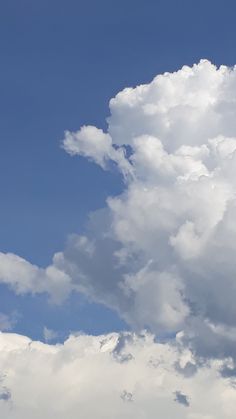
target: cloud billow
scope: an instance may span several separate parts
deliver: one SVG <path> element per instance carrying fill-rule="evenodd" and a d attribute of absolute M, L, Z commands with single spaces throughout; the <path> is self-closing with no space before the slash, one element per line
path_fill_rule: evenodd
<path fill-rule="evenodd" d="M 236 138 L 235 101 L 236 69 L 223 66 L 217 68 L 205 59 L 191 68 L 186 66 L 177 72 L 158 75 L 151 83 L 133 88 L 126 88 L 110 101 L 111 114 L 108 120 L 108 131 L 104 132 L 96 127 L 85 126 L 75 133 L 67 131 L 62 145 L 69 154 L 86 156 L 105 169 L 109 166 L 109 161 L 113 161 L 124 176 L 124 190 L 122 194 L 108 199 L 106 209 L 93 213 L 87 236 L 70 236 L 65 250 L 55 255 L 51 266 L 42 270 L 13 254 L 0 254 L 0 281 L 10 285 L 18 294 L 47 292 L 55 302 L 60 302 L 74 290 L 86 294 L 89 298 L 113 308 L 136 330 L 146 328 L 155 333 L 175 333 L 179 331 L 197 328 L 197 334 L 204 333 L 205 328 L 219 343 L 224 334 L 226 340 L 234 341 L 235 313 L 235 264 L 234 252 L 236 240 L 235 207 L 235 162 Z M 212 351 L 209 342 L 207 348 L 202 348 L 202 352 Z"/>
<path fill-rule="evenodd" d="M 87 234 L 83 236 L 74 235 L 69 237 L 65 250 L 55 254 L 51 266 L 43 270 L 14 255 L 0 254 L 0 281 L 10 285 L 17 294 L 47 292 L 55 302 L 62 302 L 64 297 L 73 291 L 85 294 L 89 299 L 115 309 L 135 332 L 145 329 L 158 336 L 177 336 L 181 345 L 189 346 L 199 358 L 236 359 L 236 284 L 235 279 L 236 211 L 236 69 L 223 66 L 217 68 L 206 60 L 202 60 L 192 67 L 185 66 L 177 72 L 158 75 L 151 83 L 133 88 L 126 88 L 110 101 L 110 113 L 107 132 L 92 126 L 85 126 L 76 132 L 66 132 L 63 144 L 65 151 L 72 155 L 82 155 L 107 170 L 110 162 L 116 165 L 124 179 L 124 189 L 121 195 L 107 198 L 107 207 L 91 215 Z"/>
<path fill-rule="evenodd" d="M 112 263 L 105 272 L 102 266 L 96 265 L 96 273 L 81 260 L 79 264 L 72 244 L 59 258 L 63 259 L 64 268 L 67 273 L 72 264 L 82 270 L 86 280 L 83 285 L 90 296 L 116 308 L 121 316 L 135 329 L 147 327 L 156 334 L 183 331 L 185 342 L 189 341 L 201 356 L 212 357 L 234 356 L 236 307 L 235 264 L 236 226 L 235 220 L 236 154 L 236 69 L 223 66 L 217 68 L 205 59 L 191 68 L 186 66 L 177 72 L 158 75 L 151 83 L 133 88 L 126 88 L 110 101 L 111 114 L 108 120 L 108 131 L 102 135 L 100 130 L 94 127 L 84 127 L 76 133 L 67 133 L 63 143 L 65 150 L 71 154 L 85 155 L 106 169 L 105 161 L 113 160 L 124 176 L 125 186 L 121 196 L 109 198 L 102 218 L 106 220 L 100 230 L 88 235 L 87 240 L 94 244 L 91 263 L 98 258 L 102 265 L 108 255 Z M 104 138 L 109 139 L 109 147 L 104 147 Z M 96 149 L 91 145 L 97 140 Z M 98 216 L 94 213 L 94 225 Z M 75 274 L 73 281 L 78 282 Z M 127 146 L 131 151 L 127 155 Z"/>

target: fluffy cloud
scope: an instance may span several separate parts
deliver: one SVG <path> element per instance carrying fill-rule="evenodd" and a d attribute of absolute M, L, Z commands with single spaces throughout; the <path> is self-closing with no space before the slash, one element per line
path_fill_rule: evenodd
<path fill-rule="evenodd" d="M 56 267 L 52 265 L 45 269 L 40 268 L 30 263 L 24 259 L 16 255 L 9 253 L 5 254 L 0 252 L 0 283 L 6 284 L 15 291 L 16 294 L 22 295 L 28 293 L 47 293 L 50 295 L 53 302 L 58 303 L 62 301 L 72 290 L 70 277 L 63 272 L 56 269 Z"/>
<path fill-rule="evenodd" d="M 70 241 L 64 253 L 60 255 L 60 264 L 76 283 L 80 273 L 80 286 L 93 298 L 117 309 L 121 316 L 136 329 L 147 327 L 155 333 L 176 332 L 182 328 L 185 332 L 185 340 L 190 342 L 201 356 L 235 356 L 235 300 L 236 296 L 234 251 L 236 243 L 235 206 L 236 168 L 236 99 L 235 95 L 236 79 L 236 69 L 222 66 L 218 69 L 208 61 L 204 60 L 191 68 L 186 66 L 176 73 L 159 75 L 150 84 L 125 89 L 110 101 L 111 114 L 108 120 L 108 132 L 103 134 L 110 137 L 109 150 L 121 151 L 131 167 L 124 191 L 120 196 L 108 198 L 106 211 L 94 215 L 88 239 L 93 245 L 93 256 L 83 256 L 75 243 L 79 238 Z M 77 153 L 85 155 L 80 137 L 84 129 L 77 134 Z M 88 132 L 88 144 L 96 140 L 96 136 Z M 89 157 L 98 162 L 94 146 Z M 70 152 L 67 133 L 64 143 L 66 149 Z M 113 155 L 104 151 L 103 156 Z"/>
<path fill-rule="evenodd" d="M 65 138 L 63 142 L 63 147 L 65 151 L 72 155 L 81 155 L 90 159 L 105 169 L 110 161 L 112 161 L 116 163 L 121 171 L 125 175 L 132 171 L 132 167 L 128 161 L 125 157 L 125 149 L 121 147 L 117 149 L 113 147 L 112 143 L 112 139 L 110 135 L 97 128 L 93 126 L 83 126 L 79 131 L 74 133 L 67 131 L 65 134 Z"/>
<path fill-rule="evenodd" d="M 193 374 L 186 375 L 185 370 L 190 365 L 196 365 L 193 355 L 187 350 L 178 349 L 168 344 L 156 343 L 152 336 L 147 334 L 139 335 L 124 333 L 93 337 L 85 335 L 71 336 L 64 344 L 50 345 L 32 341 L 26 337 L 13 334 L 0 334 L 0 366 L 2 374 L 0 384 L 0 415 L 6 419 L 37 419 L 54 417 L 61 419 L 68 417 L 72 419 L 78 418 L 89 419 L 95 417 L 99 419 L 129 419 L 133 417 L 139 419 L 153 419 L 157 417 L 179 419 L 233 419 L 236 414 L 236 393 L 230 384 L 231 379 L 219 377 L 218 372 L 221 363 L 213 362 L 209 365 L 196 368 Z"/>
<path fill-rule="evenodd" d="M 80 155 L 90 159 L 106 170 L 110 164 L 116 164 L 124 178 L 124 190 L 121 195 L 108 198 L 106 209 L 93 213 L 86 236 L 71 236 L 64 251 L 56 254 L 51 265 L 46 269 L 40 269 L 13 255 L 0 255 L 0 281 L 8 284 L 18 293 L 33 292 L 47 292 L 53 300 L 60 301 L 73 290 L 83 293 L 91 299 L 114 309 L 136 331 L 146 328 L 158 335 L 169 336 L 182 331 L 181 340 L 202 358 L 236 358 L 235 343 L 236 294 L 235 269 L 236 224 L 235 212 L 236 168 L 236 68 L 216 67 L 207 61 L 203 60 L 192 68 L 185 66 L 177 73 L 167 73 L 158 76 L 149 84 L 125 89 L 110 101 L 110 114 L 107 133 L 93 126 L 83 127 L 76 133 L 66 132 L 62 147 L 72 155 Z M 126 391 L 124 399 L 133 398 Z"/>

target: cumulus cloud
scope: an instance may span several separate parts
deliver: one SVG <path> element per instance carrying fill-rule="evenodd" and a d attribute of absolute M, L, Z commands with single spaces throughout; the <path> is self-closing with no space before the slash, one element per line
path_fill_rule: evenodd
<path fill-rule="evenodd" d="M 0 281 L 10 285 L 18 293 L 35 292 L 47 292 L 54 301 L 60 301 L 72 291 L 82 292 L 90 299 L 112 308 L 136 331 L 146 328 L 166 338 L 180 332 L 182 344 L 189 346 L 202 358 L 236 358 L 235 344 L 236 292 L 235 280 L 236 210 L 235 192 L 236 188 L 236 68 L 216 67 L 205 59 L 192 67 L 185 66 L 177 72 L 158 75 L 151 83 L 133 88 L 126 88 L 110 101 L 110 113 L 107 132 L 92 126 L 82 127 L 78 132 L 66 132 L 62 147 L 71 155 L 81 155 L 108 169 L 110 164 L 116 164 L 125 180 L 123 194 L 107 198 L 107 207 L 91 215 L 86 236 L 69 236 L 65 250 L 55 255 L 51 267 L 41 269 L 14 255 L 0 255 Z M 127 387 L 121 390 L 131 392 Z"/>
<path fill-rule="evenodd" d="M 10 288 L 14 290 L 16 294 L 22 295 L 28 293 L 36 294 L 37 293 L 48 293 L 56 304 L 60 302 L 70 293 L 71 290 L 70 277 L 63 272 L 58 270 L 52 265 L 45 269 L 40 268 L 35 265 L 33 265 L 24 259 L 16 255 L 9 253 L 5 254 L 0 252 L 0 283 L 7 284 Z"/>
<path fill-rule="evenodd" d="M 124 157 L 132 167 L 132 176 L 128 179 L 124 191 L 120 196 L 108 198 L 102 230 L 89 237 L 95 244 L 95 259 L 104 252 L 113 263 L 104 274 L 102 267 L 96 266 L 97 277 L 81 259 L 78 265 L 88 281 L 87 292 L 110 306 L 116 307 L 121 316 L 133 327 L 146 327 L 157 333 L 184 331 L 183 339 L 189 342 L 201 356 L 234 356 L 235 333 L 226 333 L 235 327 L 235 262 L 234 251 L 236 242 L 235 211 L 236 124 L 235 120 L 236 102 L 235 92 L 236 82 L 236 69 L 223 66 L 217 68 L 205 59 L 191 68 L 184 66 L 180 71 L 158 75 L 151 83 L 133 88 L 126 88 L 110 101 L 111 114 L 108 120 L 108 133 L 114 148 L 129 148 L 129 155 Z M 64 267 L 72 262 L 76 266 L 76 256 L 70 245 L 63 255 Z M 101 256 L 101 265 L 106 257 Z M 95 213 L 94 225 L 97 217 Z"/>
<path fill-rule="evenodd" d="M 72 155 L 80 155 L 86 157 L 90 159 L 105 169 L 110 161 L 112 161 L 116 163 L 123 174 L 126 175 L 132 172 L 132 167 L 128 160 L 125 157 L 125 148 L 121 147 L 118 148 L 113 146 L 111 137 L 108 133 L 104 133 L 102 130 L 97 128 L 93 126 L 83 126 L 79 131 L 75 132 L 71 132 L 67 131 L 65 134 L 65 138 L 63 142 L 63 147 L 65 151 Z"/>
<path fill-rule="evenodd" d="M 184 367 L 189 362 L 195 362 L 193 355 L 189 350 L 181 349 L 168 344 L 156 343 L 152 334 L 112 334 L 94 337 L 86 335 L 71 336 L 63 344 L 49 345 L 33 341 L 26 337 L 14 334 L 1 333 L 0 338 L 0 367 L 2 374 L 0 382 L 0 415 L 6 419 L 37 419 L 54 417 L 61 419 L 68 417 L 72 419 L 78 418 L 89 419 L 95 417 L 99 419 L 113 419 L 148 418 L 153 419 L 157 417 L 179 419 L 234 419 L 236 412 L 236 393 L 230 384 L 229 378 L 218 377 L 219 362 L 213 362 L 207 366 L 198 367 L 195 374 L 188 378 L 174 369 L 177 361 Z M 118 350 L 121 356 L 132 353 L 132 358 L 126 363 L 119 362 L 114 354 Z"/>

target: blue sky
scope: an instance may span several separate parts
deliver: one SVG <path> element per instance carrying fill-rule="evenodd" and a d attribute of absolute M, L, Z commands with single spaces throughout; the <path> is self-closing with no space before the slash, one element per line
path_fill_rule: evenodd
<path fill-rule="evenodd" d="M 54 1 L 9 0 L 8 2 L 0 2 L 0 46 L 1 56 L 0 79 L 0 137 L 1 141 L 0 174 L 1 203 L 0 210 L 0 251 L 13 252 L 42 267 L 50 263 L 53 254 L 63 248 L 69 233 L 83 233 L 89 212 L 104 206 L 107 196 L 119 194 L 123 187 L 123 180 L 116 171 L 105 172 L 97 166 L 80 157 L 70 158 L 60 146 L 65 130 L 77 130 L 82 125 L 89 123 L 105 129 L 109 99 L 125 87 L 148 82 L 157 74 L 166 71 L 173 71 L 185 64 L 191 65 L 201 58 L 207 58 L 216 64 L 234 65 L 236 61 L 235 39 L 236 35 L 235 17 L 236 5 L 234 1 L 161 1 L 157 0 L 85 1 L 60 0 Z M 49 305 L 46 297 L 16 296 L 5 286 L 1 285 L 1 311 L 7 313 L 17 310 L 18 320 L 14 330 L 40 339 L 44 325 L 60 332 L 62 337 L 71 330 L 82 330 L 93 333 L 98 333 L 121 329 L 126 327 L 116 314 L 106 308 L 73 297 L 61 307 Z"/>

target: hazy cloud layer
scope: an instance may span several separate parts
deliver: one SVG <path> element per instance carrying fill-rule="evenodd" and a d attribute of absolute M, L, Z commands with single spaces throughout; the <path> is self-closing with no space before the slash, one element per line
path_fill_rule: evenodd
<path fill-rule="evenodd" d="M 116 334 L 95 337 L 84 335 L 72 336 L 62 345 L 49 345 L 32 341 L 26 337 L 13 334 L 0 334 L 0 367 L 2 374 L 0 385 L 0 415 L 5 419 L 49 419 L 53 417 L 60 419 L 67 417 L 71 419 L 90 419 L 95 417 L 99 419 L 128 419 L 132 418 L 143 419 L 169 418 L 178 419 L 233 419 L 236 414 L 236 393 L 229 380 L 218 376 L 219 362 L 213 362 L 207 367 L 198 367 L 196 373 L 188 378 L 176 371 L 175 366 L 177 362 L 184 368 L 188 362 L 195 362 L 192 353 L 187 350 L 178 350 L 171 345 L 155 343 L 152 335 Z M 119 362 L 115 354 L 118 350 L 121 357 L 131 352 L 132 356 L 128 362 Z"/>

